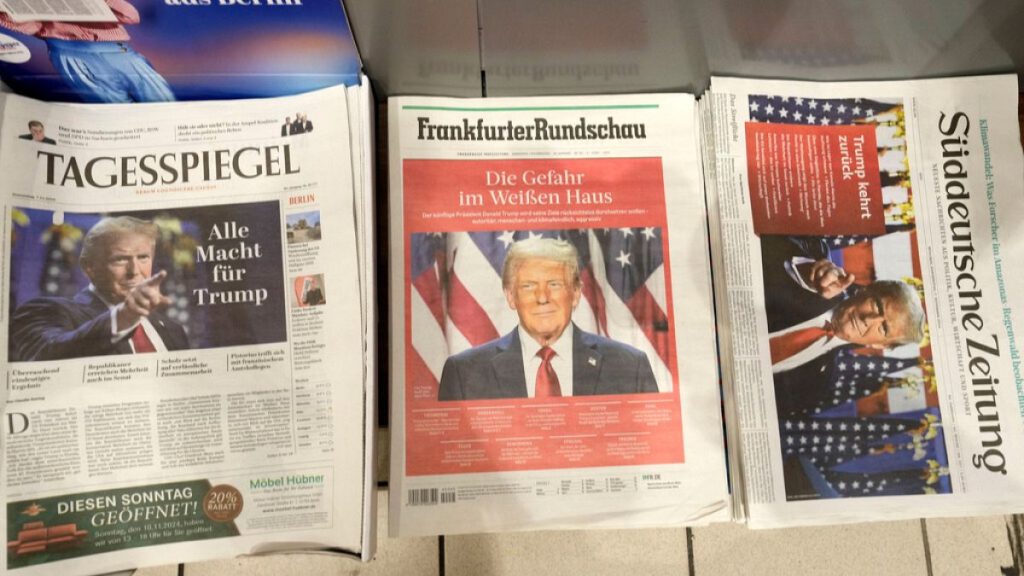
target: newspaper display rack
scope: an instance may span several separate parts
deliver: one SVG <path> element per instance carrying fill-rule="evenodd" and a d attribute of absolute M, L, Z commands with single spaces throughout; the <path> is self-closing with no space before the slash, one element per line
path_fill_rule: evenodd
<path fill-rule="evenodd" d="M 390 534 L 395 537 L 525 530 L 678 526 L 735 520 L 755 528 L 1024 511 L 1024 380 L 1019 342 L 1024 275 L 1010 259 L 1024 248 L 1013 222 L 1024 212 L 1024 188 L 1015 75 L 898 82 L 820 83 L 716 78 L 700 101 L 683 94 L 467 99 L 403 97 L 389 101 L 389 366 L 391 391 Z M 51 104 L 0 93 L 0 197 L 5 225 L 0 243 L 0 328 L 5 350 L 0 480 L 7 537 L 0 566 L 15 574 L 84 574 L 245 554 L 305 551 L 342 552 L 369 561 L 375 552 L 376 314 L 372 143 L 374 107 L 368 81 L 276 99 L 175 103 L 170 100 L 280 94 L 358 77 L 358 57 L 308 59 L 328 71 L 281 83 L 268 67 L 243 86 L 224 70 L 212 85 L 197 83 L 157 32 L 114 37 L 180 19 L 197 7 L 166 2 L 140 22 L 131 0 L 81 0 L 75 26 L 110 30 L 110 39 L 150 68 L 132 81 L 150 88 L 120 100 L 59 67 L 67 19 L 11 0 L 0 0 L 0 71 L 18 91 L 91 101 L 162 100 L 162 104 Z M 306 39 L 345 18 L 336 5 L 287 4 Z M 203 30 L 216 40 L 217 23 L 246 12 L 246 30 L 258 29 L 268 12 L 241 3 L 219 3 Z M 332 41 L 353 48 L 348 26 L 332 28 Z M 291 61 L 241 57 L 268 66 Z"/>

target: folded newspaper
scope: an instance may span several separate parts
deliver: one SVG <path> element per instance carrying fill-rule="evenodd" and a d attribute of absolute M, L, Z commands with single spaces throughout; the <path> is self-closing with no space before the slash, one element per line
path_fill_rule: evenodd
<path fill-rule="evenodd" d="M 521 99 L 394 98 L 389 102 L 391 210 L 390 242 L 392 391 L 391 534 L 395 536 L 557 528 L 599 528 L 698 524 L 729 518 L 716 357 L 705 207 L 693 96 L 685 95 L 636 95 Z"/>
<path fill-rule="evenodd" d="M 2 332 L 6 345 L 2 484 L 7 538 L 0 565 L 15 574 L 83 574 L 252 553 L 305 550 L 346 552 L 369 559 L 374 552 L 375 489 L 372 440 L 376 424 L 373 301 L 371 146 L 372 101 L 366 81 L 361 86 L 332 88 L 295 97 L 237 102 L 92 106 L 43 103 L 12 95 L 0 95 L 0 199 L 4 206 Z"/>
<path fill-rule="evenodd" d="M 1024 249 L 1019 223 L 1024 210 L 1024 169 L 1017 116 L 1017 76 L 1003 76 L 898 82 L 816 83 L 713 78 L 710 93 L 702 99 L 703 135 L 732 479 L 739 500 L 734 513 L 754 527 L 1024 511 L 1024 394 L 1019 335 L 1024 333 L 1024 276 L 1010 260 Z"/>

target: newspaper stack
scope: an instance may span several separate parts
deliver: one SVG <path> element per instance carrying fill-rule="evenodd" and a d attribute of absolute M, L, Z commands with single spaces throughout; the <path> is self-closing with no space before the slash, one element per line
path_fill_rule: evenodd
<path fill-rule="evenodd" d="M 374 549 L 375 489 L 372 439 L 375 428 L 371 154 L 372 100 L 365 77 L 361 86 L 332 88 L 288 98 L 209 103 L 108 105 L 47 104 L 12 95 L 0 95 L 0 197 L 4 205 L 2 333 L 6 340 L 2 485 L 7 534 L 1 565 L 17 574 L 52 574 L 57 565 L 68 575 L 275 551 L 331 549 L 370 559 Z"/>
<path fill-rule="evenodd" d="M 689 94 L 471 100 L 404 98 L 390 100 L 391 266 L 392 439 L 390 533 L 399 536 L 561 528 L 598 528 L 700 524 L 728 518 L 706 226 L 694 100 Z"/>
<path fill-rule="evenodd" d="M 1016 228 L 1024 208 L 1023 164 L 1016 115 L 1018 92 L 1015 75 L 926 81 L 824 84 L 717 78 L 701 102 L 712 233 L 732 481 L 738 498 L 735 514 L 757 527 L 976 514 L 1001 514 L 1024 511 L 1024 400 L 1019 344 L 1024 310 L 1024 275 L 1010 260 L 1024 248 L 1024 236 Z"/>

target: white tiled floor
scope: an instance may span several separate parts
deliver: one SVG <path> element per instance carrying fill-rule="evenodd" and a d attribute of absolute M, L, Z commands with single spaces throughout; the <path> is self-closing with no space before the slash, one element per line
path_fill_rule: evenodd
<path fill-rule="evenodd" d="M 1000 574 L 1001 568 L 1013 566 L 1013 559 L 1009 542 L 1005 517 L 983 517 L 981 518 L 931 519 L 926 522 L 932 572 L 933 576 L 958 576 L 964 574 Z"/>
<path fill-rule="evenodd" d="M 879 575 L 924 576 L 928 575 L 923 535 L 919 520 L 883 523 L 770 530 L 750 530 L 740 525 L 726 524 L 693 530 L 694 570 L 695 574 L 780 574 Z"/>
<path fill-rule="evenodd" d="M 164 566 L 152 568 L 147 568 L 139 569 L 134 572 L 134 576 L 177 576 L 178 572 L 178 566 Z M 115 575 L 107 575 L 110 576 L 122 576 L 120 573 Z M 130 572 L 123 576 L 129 576 Z"/>
<path fill-rule="evenodd" d="M 685 529 L 553 532 L 444 537 L 443 576 L 538 576 L 669 575 L 673 576 L 780 575 L 821 574 L 831 576 L 849 575 L 956 576 L 1015 574 L 1004 517 L 927 520 L 927 545 L 922 521 L 912 521 L 776 530 L 752 531 L 736 524 L 691 529 L 689 536 Z M 184 576 L 262 576 L 355 575 L 442 576 L 441 552 L 438 538 L 386 538 L 386 490 L 380 492 L 378 556 L 369 565 L 343 557 L 304 554 L 253 557 L 185 565 Z M 142 569 L 135 576 L 177 576 L 177 566 Z"/>
<path fill-rule="evenodd" d="M 357 560 L 334 555 L 296 554 L 238 558 L 238 559 L 189 564 L 185 566 L 185 576 L 304 576 L 325 574 L 336 575 L 359 575 L 372 576 L 381 575 L 440 576 L 439 539 L 435 537 L 392 539 L 387 538 L 387 516 L 388 510 L 386 490 L 380 490 L 378 496 L 378 545 L 377 556 L 373 562 L 364 564 Z"/>
<path fill-rule="evenodd" d="M 615 576 L 625 574 L 678 576 L 686 573 L 687 561 L 686 531 L 682 529 L 655 530 L 539 532 L 511 534 L 445 537 L 445 574 L 449 576 L 470 576 L 483 575 L 508 576 L 524 574 L 540 576 L 555 575 L 586 574 L 590 576 Z"/>

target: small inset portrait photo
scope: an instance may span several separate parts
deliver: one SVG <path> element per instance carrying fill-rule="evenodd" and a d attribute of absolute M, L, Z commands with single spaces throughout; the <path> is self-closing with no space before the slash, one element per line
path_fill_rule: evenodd
<path fill-rule="evenodd" d="M 304 307 L 322 305 L 326 303 L 325 288 L 323 274 L 299 276 L 293 279 L 293 288 L 294 294 L 293 307 L 303 308 Z"/>
<path fill-rule="evenodd" d="M 320 211 L 316 210 L 307 212 L 286 215 L 286 222 L 287 244 L 296 244 L 314 241 L 319 241 L 321 238 Z"/>
<path fill-rule="evenodd" d="M 313 122 L 307 118 L 306 113 L 299 112 L 292 116 L 287 116 L 280 128 L 281 135 L 282 137 L 312 132 L 313 128 Z"/>
<path fill-rule="evenodd" d="M 44 144 L 54 145 L 56 144 L 55 140 L 46 136 L 44 124 L 37 120 L 32 120 L 28 122 L 28 133 L 20 135 L 18 139 L 33 141 Z"/>

